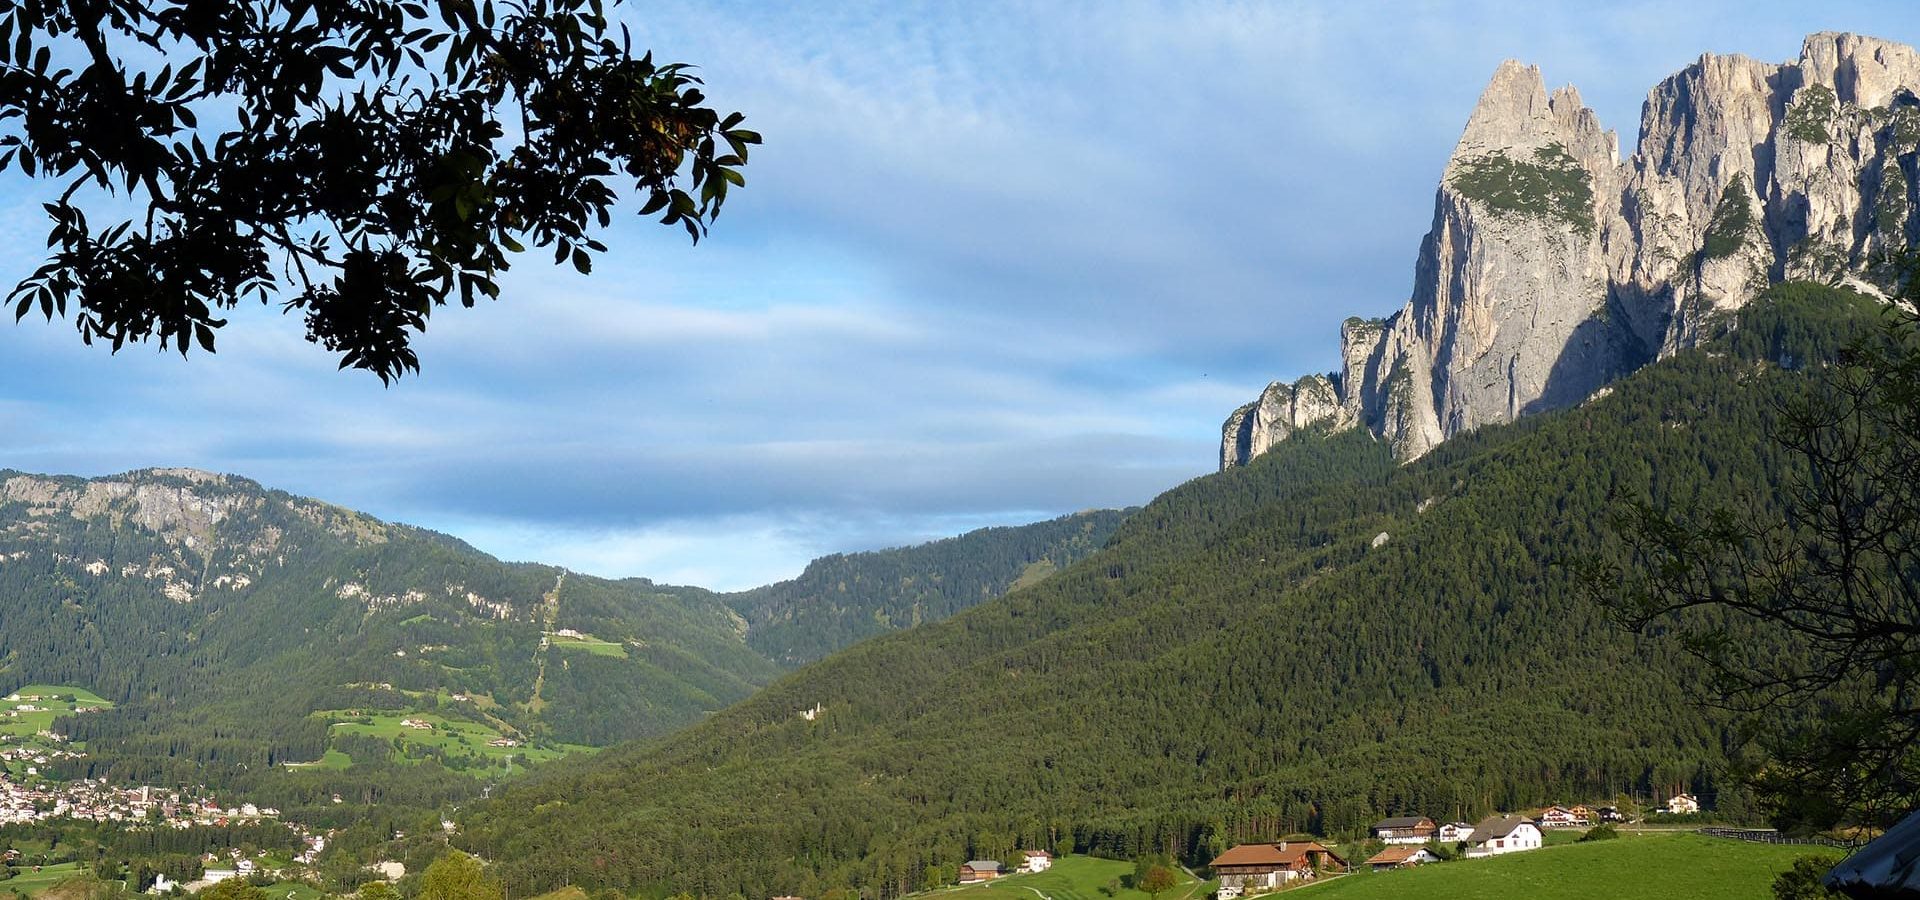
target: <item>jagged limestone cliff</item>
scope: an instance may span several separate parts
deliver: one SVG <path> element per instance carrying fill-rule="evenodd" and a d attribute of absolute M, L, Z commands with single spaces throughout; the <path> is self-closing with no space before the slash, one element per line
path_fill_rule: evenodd
<path fill-rule="evenodd" d="M 1365 427 L 1409 460 L 1464 430 L 1578 402 L 1614 378 L 1696 341 L 1716 314 L 1739 307 L 1774 280 L 1845 281 L 1869 290 L 1884 279 L 1887 252 L 1906 247 L 1917 230 L 1914 185 L 1920 174 L 1920 54 L 1908 46 L 1851 34 L 1823 33 L 1807 37 L 1798 61 L 1776 65 L 1736 56 L 1705 56 L 1652 89 L 1643 108 L 1639 148 L 1621 163 L 1616 140 L 1570 86 L 1548 94 L 1538 69 L 1508 60 L 1496 70 L 1452 154 L 1437 191 L 1433 224 L 1420 249 L 1410 300 L 1386 320 L 1349 319 L 1341 329 L 1341 371 L 1268 387 L 1258 400 L 1234 412 L 1222 428 L 1221 467 L 1243 464 L 1302 427 Z"/>

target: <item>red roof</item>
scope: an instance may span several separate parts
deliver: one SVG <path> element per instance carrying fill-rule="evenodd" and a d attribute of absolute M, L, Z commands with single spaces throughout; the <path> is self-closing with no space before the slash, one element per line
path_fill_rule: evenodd
<path fill-rule="evenodd" d="M 1301 862 L 1310 853 L 1323 853 L 1344 866 L 1344 861 L 1314 840 L 1269 843 L 1244 844 L 1229 849 L 1211 862 L 1212 867 L 1231 866 L 1268 866 L 1291 867 Z"/>
<path fill-rule="evenodd" d="M 1411 859 L 1416 855 L 1424 851 L 1425 847 L 1416 845 L 1397 845 L 1390 846 L 1365 862 L 1369 865 L 1398 865 Z"/>

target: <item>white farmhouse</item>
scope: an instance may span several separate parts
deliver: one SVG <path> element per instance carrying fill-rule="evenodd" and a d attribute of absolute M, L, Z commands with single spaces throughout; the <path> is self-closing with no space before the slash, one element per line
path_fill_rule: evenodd
<path fill-rule="evenodd" d="M 1444 844 L 1456 844 L 1467 840 L 1474 830 L 1474 825 L 1463 822 L 1454 822 L 1439 826 L 1437 833 L 1437 840 Z"/>
<path fill-rule="evenodd" d="M 1686 793 L 1681 793 L 1670 799 L 1663 811 L 1672 814 L 1692 814 L 1700 812 L 1701 807 L 1697 799 L 1693 795 Z"/>
<path fill-rule="evenodd" d="M 1020 870 L 1022 872 L 1029 873 L 1046 871 L 1052 865 L 1053 857 L 1049 852 L 1042 850 L 1023 850 L 1024 862 Z"/>
<path fill-rule="evenodd" d="M 1470 858 L 1481 857 L 1538 849 L 1543 844 L 1542 833 L 1533 821 L 1523 816 L 1512 815 L 1490 817 L 1481 821 L 1467 840 L 1468 845 L 1465 855 Z"/>

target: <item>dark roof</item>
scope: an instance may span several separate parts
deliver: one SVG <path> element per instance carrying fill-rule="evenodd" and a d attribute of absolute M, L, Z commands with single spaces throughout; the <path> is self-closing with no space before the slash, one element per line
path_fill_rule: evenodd
<path fill-rule="evenodd" d="M 1373 828 L 1377 830 L 1382 829 L 1391 829 L 1414 828 L 1422 826 L 1433 827 L 1435 822 L 1425 817 L 1419 816 L 1411 816 L 1407 817 L 1396 817 L 1384 819 L 1374 824 Z"/>
<path fill-rule="evenodd" d="M 1878 900 L 1882 898 L 1908 898 L 1920 895 L 1920 812 L 1916 812 L 1833 868 L 1822 880 L 1825 885 L 1857 900 Z"/>
<path fill-rule="evenodd" d="M 1489 817 L 1481 821 L 1467 840 L 1471 843 L 1506 837 L 1522 824 L 1532 824 L 1532 820 L 1520 815 Z"/>

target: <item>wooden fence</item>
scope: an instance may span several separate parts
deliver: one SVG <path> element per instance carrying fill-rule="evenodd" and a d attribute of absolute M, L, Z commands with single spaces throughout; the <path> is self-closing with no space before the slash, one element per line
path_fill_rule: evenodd
<path fill-rule="evenodd" d="M 1712 837 L 1775 844 L 1820 846 L 1851 851 L 1861 846 L 1866 842 L 1855 840 L 1841 840 L 1823 837 L 1794 837 L 1782 834 L 1778 831 L 1758 829 L 1740 829 L 1709 827 L 1699 829 L 1698 833 Z"/>

